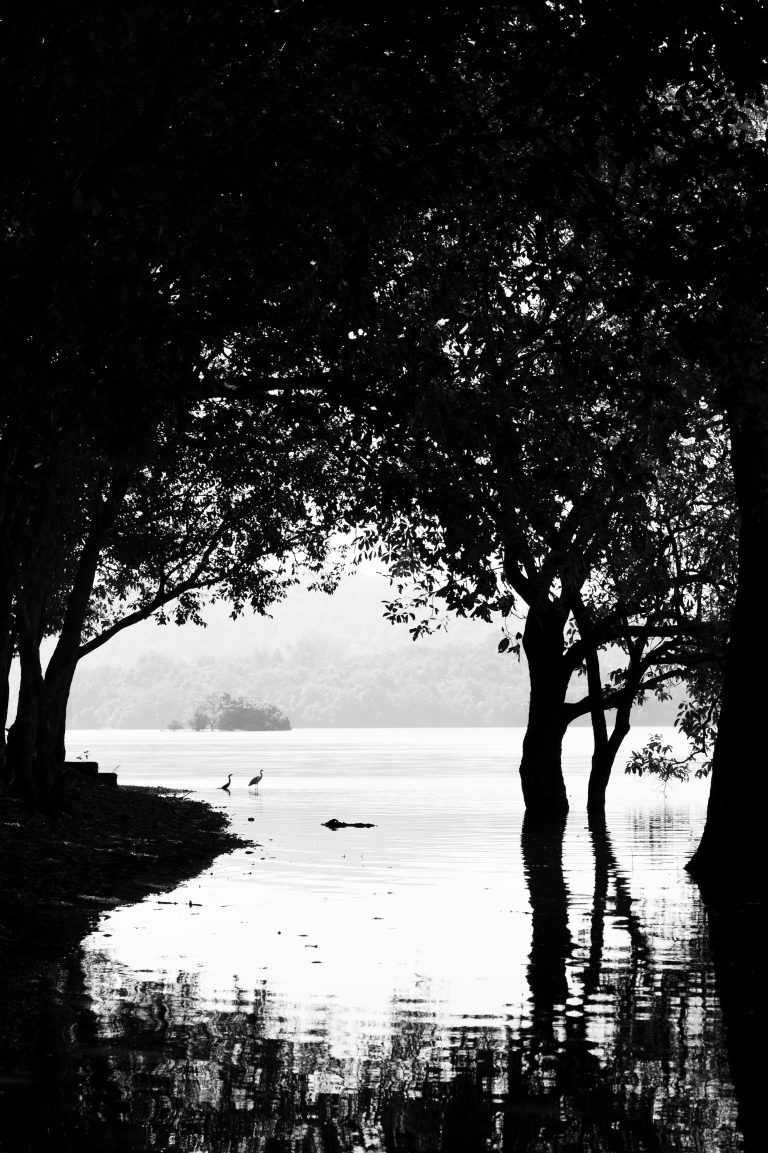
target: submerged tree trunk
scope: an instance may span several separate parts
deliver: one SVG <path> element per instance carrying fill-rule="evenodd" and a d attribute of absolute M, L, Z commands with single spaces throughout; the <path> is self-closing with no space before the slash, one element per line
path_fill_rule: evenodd
<path fill-rule="evenodd" d="M 603 812 L 605 808 L 606 791 L 617 755 L 623 741 L 630 731 L 629 717 L 631 705 L 625 708 L 621 704 L 617 710 L 616 720 L 610 735 L 606 734 L 605 740 L 594 746 L 588 787 L 587 808 L 589 813 Z"/>
<path fill-rule="evenodd" d="M 605 712 L 601 701 L 599 705 L 599 717 L 595 718 L 595 709 L 592 713 L 593 737 L 593 747 L 587 796 L 587 811 L 591 814 L 604 813 L 607 788 L 618 751 L 624 739 L 630 731 L 629 719 L 633 699 L 626 701 L 623 697 L 617 708 L 613 727 L 609 735 Z"/>
<path fill-rule="evenodd" d="M 604 810 L 605 794 L 615 754 L 611 752 L 611 742 L 608 733 L 598 653 L 596 648 L 583 636 L 586 647 L 586 662 L 591 721 L 593 737 L 593 750 L 588 788 L 587 810 L 592 813 Z"/>
<path fill-rule="evenodd" d="M 638 642 L 630 651 L 625 684 L 616 703 L 616 713 L 612 731 L 608 731 L 605 703 L 599 666 L 599 658 L 596 648 L 588 648 L 586 657 L 593 738 L 593 751 L 588 788 L 587 809 L 590 814 L 604 812 L 606 792 L 615 760 L 622 743 L 630 731 L 630 716 L 643 674 L 643 667 L 640 660 L 644 643 Z"/>
<path fill-rule="evenodd" d="M 567 618 L 561 609 L 549 605 L 542 611 L 529 610 L 523 636 L 523 645 L 528 663 L 530 686 L 529 713 L 520 767 L 520 775 L 527 816 L 535 820 L 547 820 L 566 814 L 569 808 L 562 770 L 562 743 L 568 722 L 565 700 L 572 669 L 564 656 L 564 628 Z"/>
<path fill-rule="evenodd" d="M 587 798 L 587 811 L 593 816 L 604 812 L 606 792 L 617 753 L 630 728 L 629 720 L 634 699 L 642 677 L 639 664 L 644 645 L 644 641 L 638 641 L 630 647 L 628 654 L 629 661 L 626 676 L 626 682 L 616 705 L 616 717 L 610 735 L 608 728 L 606 702 L 600 666 L 599 648 L 590 616 L 578 590 L 572 600 L 574 616 L 579 630 L 587 675 L 589 708 L 593 738 L 593 748 Z"/>
<path fill-rule="evenodd" d="M 768 538 L 768 397 L 756 388 L 746 401 L 734 406 L 730 416 L 733 469 L 741 521 L 739 545 L 738 583 L 725 668 L 718 729 L 713 755 L 710 795 L 702 840 L 687 867 L 695 876 L 742 875 L 756 869 L 765 876 L 768 763 L 766 704 L 768 697 L 768 613 L 766 609 L 766 542 Z"/>

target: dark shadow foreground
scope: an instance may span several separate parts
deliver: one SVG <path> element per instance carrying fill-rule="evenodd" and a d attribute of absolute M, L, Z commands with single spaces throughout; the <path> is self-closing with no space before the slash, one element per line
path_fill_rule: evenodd
<path fill-rule="evenodd" d="M 739 1123 L 745 1139 L 745 1149 L 759 1151 L 766 1147 L 766 1127 L 765 1059 L 763 1055 L 768 1026 L 768 992 L 765 945 L 768 934 L 768 907 L 764 896 L 753 887 L 734 891 L 719 884 L 700 883 L 699 887 L 707 916 L 710 945 L 724 1027 L 724 1036 L 729 1068 L 739 1106 Z"/>
<path fill-rule="evenodd" d="M 227 831 L 227 818 L 204 803 L 158 789 L 112 787 L 73 779 L 67 786 L 65 814 L 53 817 L 31 812 L 19 802 L 0 796 L 0 1097 L 0 1150 L 50 1147 L 77 1098 L 70 1073 L 82 1060 L 74 1041 L 81 1006 L 85 1003 L 79 943 L 94 927 L 101 912 L 177 885 L 210 865 L 217 856 L 244 843 Z"/>

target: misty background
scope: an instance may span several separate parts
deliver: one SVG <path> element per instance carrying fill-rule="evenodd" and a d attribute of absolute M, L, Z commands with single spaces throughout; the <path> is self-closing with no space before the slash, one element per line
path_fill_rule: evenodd
<path fill-rule="evenodd" d="M 287 713 L 293 727 L 524 726 L 528 703 L 528 680 L 524 657 L 498 653 L 500 625 L 449 617 L 446 629 L 413 642 L 406 625 L 393 625 L 383 618 L 383 601 L 392 599 L 389 580 L 372 569 L 362 569 L 344 578 L 333 596 L 299 586 L 265 618 L 248 614 L 232 621 L 228 605 L 219 603 L 206 610 L 207 627 L 144 622 L 125 630 L 79 663 L 70 701 L 69 728 L 165 728 L 174 721 L 186 727 L 197 705 L 212 693 L 265 701 Z M 635 724 L 673 724 L 679 692 L 670 703 L 651 701 L 635 712 Z M 570 697 L 579 698 L 586 686 L 582 678 L 573 678 Z"/>

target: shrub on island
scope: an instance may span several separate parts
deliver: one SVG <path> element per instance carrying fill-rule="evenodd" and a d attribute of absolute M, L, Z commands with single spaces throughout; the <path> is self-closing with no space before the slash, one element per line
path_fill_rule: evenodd
<path fill-rule="evenodd" d="M 243 730 L 248 731 L 281 730 L 287 730 L 291 727 L 289 719 L 282 711 L 275 706 L 264 702 L 249 704 L 243 701 L 234 701 L 223 709 L 216 722 L 216 728 L 223 731 Z"/>
<path fill-rule="evenodd" d="M 196 731 L 210 730 L 229 731 L 264 731 L 289 730 L 291 726 L 289 718 L 277 707 L 261 700 L 251 701 L 244 698 L 232 698 L 228 693 L 217 697 L 210 696 L 198 706 L 188 725 Z"/>

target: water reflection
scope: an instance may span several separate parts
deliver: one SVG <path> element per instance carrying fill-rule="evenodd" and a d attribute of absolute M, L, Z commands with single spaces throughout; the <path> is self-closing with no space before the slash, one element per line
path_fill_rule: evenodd
<path fill-rule="evenodd" d="M 516 1101 L 518 1134 L 505 1149 L 532 1149 L 535 1136 L 543 1149 L 739 1148 L 733 1101 L 723 1076 L 722 1055 L 706 1044 L 705 1023 L 718 1015 L 713 987 L 701 981 L 701 941 L 677 942 L 685 952 L 675 970 L 657 971 L 652 964 L 651 948 L 634 910 L 627 883 L 618 867 L 606 824 L 593 818 L 589 825 L 594 857 L 594 886 L 588 946 L 578 955 L 569 925 L 569 895 L 562 868 L 563 825 L 523 825 L 522 846 L 533 913 L 533 935 L 528 973 L 533 1004 L 531 1035 L 517 1050 L 510 1073 L 508 1095 Z M 611 919 L 628 938 L 621 966 L 604 964 L 606 926 Z"/>
<path fill-rule="evenodd" d="M 678 929 L 673 951 L 642 921 L 643 898 L 635 899 L 605 823 L 592 820 L 587 831 L 592 864 L 591 894 L 574 893 L 564 863 L 565 822 L 548 827 L 524 822 L 520 841 L 530 912 L 527 1005 L 505 1019 L 441 1019 L 427 976 L 416 989 L 391 994 L 386 1030 L 376 1022 L 349 1053 L 337 1045 L 334 1005 L 316 1016 L 311 1029 L 281 1032 L 286 1004 L 265 979 L 257 988 L 234 987 L 216 1008 L 200 991 L 201 973 L 183 971 L 161 980 L 147 978 L 94 951 L 61 967 L 52 999 L 57 1008 L 40 1031 L 30 1080 L 7 1098 L 24 1122 L 17 1141 L 7 1117 L 0 1150 L 100 1150 L 261 1151 L 265 1153 L 390 1151 L 464 1153 L 490 1149 L 528 1153 L 629 1150 L 735 1150 L 743 1148 L 729 1075 L 716 984 L 718 976 L 732 1030 L 731 1064 L 742 1096 L 742 1125 L 748 1138 L 755 1126 L 756 1067 L 737 1055 L 756 995 L 762 997 L 753 953 L 732 949 L 728 934 L 754 932 L 754 916 L 711 908 L 715 972 L 703 913 Z"/>
<path fill-rule="evenodd" d="M 765 1062 L 762 1051 L 768 1031 L 768 990 L 765 971 L 765 944 L 768 922 L 765 898 L 762 891 L 764 878 L 745 878 L 740 893 L 705 885 L 701 890 L 709 928 L 709 938 L 724 1026 L 724 1038 L 730 1075 L 734 1084 L 739 1105 L 739 1121 L 747 1149 L 762 1149 L 765 1145 Z"/>
<path fill-rule="evenodd" d="M 740 1122 L 759 1150 L 759 1066 L 743 1058 L 762 980 L 750 912 L 734 925 L 733 909 L 717 916 L 680 868 L 700 827 L 695 789 L 665 801 L 641 782 L 611 789 L 608 823 L 586 825 L 586 752 L 567 763 L 573 810 L 567 824 L 542 831 L 522 824 L 507 732 L 227 734 L 213 748 L 190 735 L 177 748 L 149 733 L 142 746 L 147 774 L 159 771 L 205 793 L 209 784 L 234 765 L 270 763 L 269 788 L 222 797 L 211 784 L 207 799 L 224 804 L 237 829 L 259 843 L 252 853 L 223 858 L 210 871 L 163 898 L 114 911 L 75 956 L 48 974 L 35 1000 L 47 1006 L 31 1021 L 20 1016 L 15 990 L 25 981 L 3 983 L 0 1036 L 11 1037 L 10 1051 L 0 1054 L 0 1150 L 482 1151 L 741 1150 Z M 134 738 L 113 734 L 102 759 L 126 764 L 134 759 Z M 319 822 L 334 816 L 375 822 L 375 828 L 331 835 Z M 99 752 L 104 733 L 82 743 Z"/>

